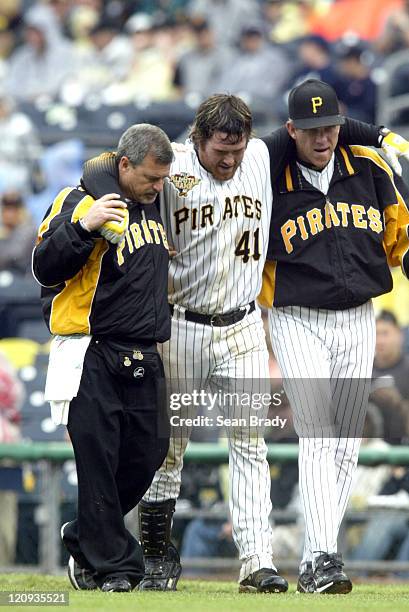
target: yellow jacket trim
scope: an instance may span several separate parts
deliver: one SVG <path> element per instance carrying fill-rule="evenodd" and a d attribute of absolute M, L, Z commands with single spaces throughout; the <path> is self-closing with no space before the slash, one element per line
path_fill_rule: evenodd
<path fill-rule="evenodd" d="M 90 334 L 90 316 L 92 305 L 100 274 L 103 256 L 109 247 L 108 243 L 101 238 L 97 240 L 94 248 L 87 262 L 77 275 L 67 281 L 63 290 L 53 299 L 50 318 L 50 329 L 51 333 L 65 335 L 77 333 Z"/>
<path fill-rule="evenodd" d="M 38 234 L 37 243 L 41 241 L 42 237 L 46 232 L 49 228 L 51 221 L 61 212 L 64 202 L 67 197 L 74 189 L 73 187 L 68 187 L 59 192 L 59 193 L 54 200 L 49 214 L 43 221 L 39 229 Z"/>
<path fill-rule="evenodd" d="M 340 146 L 339 148 L 342 155 L 343 156 L 346 168 L 349 174 L 351 175 L 355 174 L 355 172 L 352 166 L 348 157 L 348 155 L 344 147 Z M 352 146 L 351 149 L 352 151 Z"/>
<path fill-rule="evenodd" d="M 379 153 L 367 147 L 359 145 L 350 145 L 350 148 L 355 157 L 361 157 L 365 158 L 370 159 L 385 171 L 393 181 L 393 173 L 390 167 L 381 156 Z"/>
<path fill-rule="evenodd" d="M 266 261 L 264 266 L 263 273 L 262 286 L 261 291 L 258 297 L 258 301 L 260 305 L 266 308 L 270 308 L 274 305 L 275 282 L 277 262 L 273 261 Z"/>
<path fill-rule="evenodd" d="M 286 186 L 288 191 L 292 191 L 294 190 L 292 178 L 291 173 L 290 165 L 287 165 L 285 172 Z"/>
<path fill-rule="evenodd" d="M 77 221 L 84 216 L 95 202 L 94 198 L 88 195 L 85 195 L 76 206 L 72 214 L 71 220 L 73 223 Z"/>
<path fill-rule="evenodd" d="M 401 266 L 404 274 L 406 275 L 403 264 L 403 260 L 409 249 L 409 214 L 404 203 L 403 199 L 399 193 L 398 205 L 389 205 L 385 210 L 384 215 L 385 230 L 384 235 L 384 245 L 389 265 L 393 267 L 397 266 Z"/>
<path fill-rule="evenodd" d="M 397 266 L 401 266 L 404 275 L 405 271 L 403 264 L 403 260 L 409 249 L 409 212 L 404 199 L 399 191 L 396 187 L 392 170 L 379 154 L 371 149 L 353 144 L 350 148 L 355 156 L 369 158 L 386 172 L 389 176 L 393 184 L 396 195 L 396 202 L 391 204 L 384 209 L 384 223 L 385 229 L 383 242 L 389 265 L 393 267 Z"/>

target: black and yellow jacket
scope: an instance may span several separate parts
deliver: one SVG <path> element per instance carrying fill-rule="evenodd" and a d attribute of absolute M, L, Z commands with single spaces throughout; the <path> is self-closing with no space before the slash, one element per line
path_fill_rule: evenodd
<path fill-rule="evenodd" d="M 264 270 L 260 303 L 266 307 L 295 305 L 315 308 L 344 309 L 360 305 L 373 297 L 391 291 L 392 281 L 389 266 L 401 266 L 404 274 L 409 277 L 409 200 L 407 188 L 377 152 L 369 148 L 356 145 L 336 147 L 334 170 L 327 196 L 304 179 L 294 155 L 273 187 L 273 205 L 267 261 Z"/>
<path fill-rule="evenodd" d="M 78 221 L 84 214 L 94 200 L 107 193 L 121 193 L 114 154 L 106 154 L 85 165 L 80 188 L 67 187 L 60 192 L 49 209 L 39 229 L 37 242 L 33 255 L 33 274 L 42 286 L 41 295 L 45 320 L 52 334 L 91 334 L 111 337 L 127 341 L 165 342 L 170 336 L 170 316 L 167 297 L 168 247 L 161 219 L 156 205 L 144 205 L 128 201 L 129 225 L 124 240 L 118 245 L 109 243 L 97 233 L 90 234 L 81 227 Z"/>

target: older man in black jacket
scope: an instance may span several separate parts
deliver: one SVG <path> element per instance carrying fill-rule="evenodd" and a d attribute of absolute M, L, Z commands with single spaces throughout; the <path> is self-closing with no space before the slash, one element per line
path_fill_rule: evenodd
<path fill-rule="evenodd" d="M 173 155 L 170 143 L 165 133 L 154 125 L 133 125 L 121 136 L 116 154 L 106 153 L 86 164 L 80 187 L 63 189 L 57 196 L 40 227 L 33 259 L 34 274 L 42 286 L 42 300 L 45 319 L 54 338 L 51 351 L 46 390 L 55 417 L 67 423 L 74 449 L 78 476 L 78 518 L 62 527 L 63 541 L 72 556 L 69 566 L 69 575 L 74 588 L 100 588 L 104 591 L 131 591 L 144 575 L 144 565 L 141 546 L 125 527 L 123 516 L 138 503 L 165 457 L 168 449 L 168 431 L 163 399 L 163 367 L 155 345 L 170 337 L 170 317 L 167 298 L 168 245 L 155 200 L 169 171 Z"/>

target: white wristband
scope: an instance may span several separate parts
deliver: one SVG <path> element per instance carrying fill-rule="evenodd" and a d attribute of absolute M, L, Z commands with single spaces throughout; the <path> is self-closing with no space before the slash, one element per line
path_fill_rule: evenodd
<path fill-rule="evenodd" d="M 381 147 L 384 137 L 388 134 L 389 134 L 391 130 L 383 126 L 379 129 L 378 143 Z"/>
<path fill-rule="evenodd" d="M 83 230 L 89 233 L 91 233 L 91 231 L 89 227 L 87 225 L 83 218 L 80 218 L 79 221 L 79 223 Z"/>

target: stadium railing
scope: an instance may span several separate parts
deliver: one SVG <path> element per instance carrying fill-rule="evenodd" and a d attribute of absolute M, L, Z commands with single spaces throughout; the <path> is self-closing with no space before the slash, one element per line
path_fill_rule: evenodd
<path fill-rule="evenodd" d="M 19 464 L 26 461 L 41 463 L 43 469 L 42 488 L 40 495 L 41 501 L 40 550 L 40 570 L 45 573 L 56 573 L 59 568 L 59 550 L 60 512 L 59 507 L 61 480 L 61 463 L 74 458 L 72 446 L 65 442 L 25 442 L 13 444 L 0 444 L 0 460 L 5 459 L 13 461 Z M 362 448 L 359 457 L 359 464 L 373 466 L 381 464 L 400 465 L 404 466 L 409 465 L 409 446 L 398 446 L 385 449 L 374 449 Z M 188 446 L 185 457 L 185 462 L 200 462 L 214 464 L 228 463 L 228 447 L 214 443 L 196 443 L 190 442 Z M 268 449 L 268 460 L 273 463 L 279 463 L 298 460 L 298 444 L 269 444 Z M 390 566 L 390 570 L 408 569 L 408 564 L 393 562 Z M 233 559 L 221 559 L 220 568 L 225 567 L 228 560 L 230 569 L 236 565 Z M 200 560 L 200 567 L 206 567 L 206 560 Z M 371 565 L 375 569 L 380 565 L 373 561 Z M 215 567 L 215 559 L 212 559 L 211 567 Z"/>

